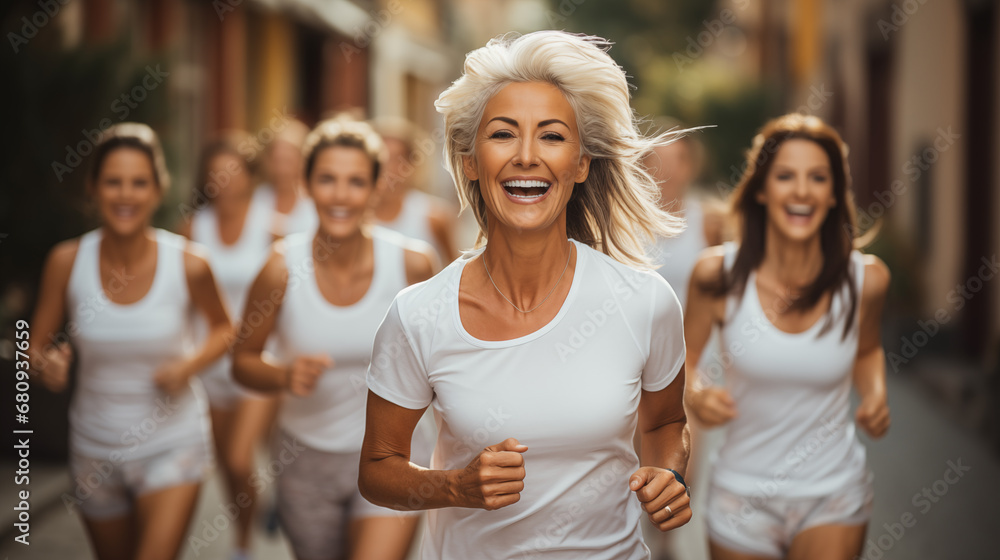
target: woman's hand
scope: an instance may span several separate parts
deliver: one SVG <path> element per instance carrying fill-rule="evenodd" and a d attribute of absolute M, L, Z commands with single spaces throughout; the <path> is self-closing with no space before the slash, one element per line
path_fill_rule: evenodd
<path fill-rule="evenodd" d="M 294 395 L 301 397 L 307 396 L 314 391 L 320 377 L 325 370 L 333 367 L 334 362 L 328 355 L 313 355 L 311 356 L 302 356 L 295 359 L 287 369 L 287 378 L 286 388 Z"/>
<path fill-rule="evenodd" d="M 890 413 L 885 394 L 872 394 L 863 398 L 856 412 L 856 422 L 868 435 L 874 439 L 878 439 L 884 436 L 890 427 Z"/>
<path fill-rule="evenodd" d="M 693 416 L 705 427 L 714 427 L 728 422 L 737 416 L 737 412 L 733 398 L 724 388 L 716 386 L 707 386 L 690 394 L 688 400 L 689 409 Z"/>
<path fill-rule="evenodd" d="M 192 375 L 190 368 L 190 361 L 185 359 L 178 359 L 167 363 L 161 366 L 156 372 L 153 379 L 154 383 L 160 390 L 169 395 L 177 395 L 185 390 L 189 387 L 189 381 Z"/>
<path fill-rule="evenodd" d="M 690 499 L 686 487 L 678 481 L 670 471 L 655 467 L 640 467 L 630 478 L 629 487 L 637 496 L 653 525 L 663 532 L 675 529 L 687 523 L 692 517 L 692 511 L 690 507 Z"/>
<path fill-rule="evenodd" d="M 525 471 L 523 453 L 529 449 L 514 438 L 508 438 L 502 442 L 485 448 L 478 456 L 473 459 L 465 469 L 458 471 L 456 487 L 460 507 L 468 507 L 495 510 L 518 502 L 524 486 Z"/>
<path fill-rule="evenodd" d="M 44 367 L 37 369 L 38 374 L 37 377 L 46 388 L 53 392 L 60 392 L 65 388 L 68 378 L 68 373 L 73 357 L 72 347 L 66 342 L 61 342 L 54 346 L 49 346 L 43 350 L 43 354 L 45 361 Z"/>

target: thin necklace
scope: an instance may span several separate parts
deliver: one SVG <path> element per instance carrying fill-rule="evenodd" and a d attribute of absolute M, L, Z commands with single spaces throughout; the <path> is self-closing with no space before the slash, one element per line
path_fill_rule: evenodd
<path fill-rule="evenodd" d="M 554 292 L 560 283 L 567 269 L 573 252 L 571 247 L 564 268 L 552 290 L 534 307 L 528 310 L 523 310 L 520 308 L 504 295 L 493 279 L 486 263 L 485 250 L 484 251 L 482 261 L 484 265 L 484 268 L 491 282 L 498 293 L 511 305 L 518 311 L 525 314 L 532 312 L 540 307 Z"/>

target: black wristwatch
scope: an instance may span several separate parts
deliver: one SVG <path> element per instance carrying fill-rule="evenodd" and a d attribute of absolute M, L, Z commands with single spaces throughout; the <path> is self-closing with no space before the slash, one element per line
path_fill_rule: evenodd
<path fill-rule="evenodd" d="M 688 497 L 690 497 L 690 487 L 686 483 L 682 475 L 673 469 L 667 468 L 666 470 L 672 473 L 676 480 L 684 486 L 687 493 Z"/>

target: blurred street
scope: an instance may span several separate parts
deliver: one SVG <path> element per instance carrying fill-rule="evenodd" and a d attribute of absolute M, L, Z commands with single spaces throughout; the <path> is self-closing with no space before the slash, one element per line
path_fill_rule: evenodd
<path fill-rule="evenodd" d="M 876 476 L 875 514 L 870 525 L 864 560 L 972 560 L 993 558 L 993 539 L 997 526 L 995 505 L 1000 502 L 1000 461 L 983 440 L 963 429 L 932 395 L 927 386 L 898 374 L 889 376 L 890 403 L 893 415 L 893 427 L 885 439 L 876 443 L 864 439 L 869 452 L 869 463 Z M 91 559 L 83 528 L 79 520 L 58 502 L 60 493 L 68 488 L 68 478 L 64 469 L 51 467 L 32 479 L 32 489 L 57 501 L 49 507 L 38 501 L 32 502 L 33 511 L 45 511 L 33 517 L 30 556 L 24 546 L 5 539 L 0 556 L 11 560 L 28 559 Z M 206 527 L 222 513 L 218 481 L 214 480 L 203 489 L 197 516 L 183 558 L 187 560 L 227 560 L 230 534 L 224 532 L 206 547 L 194 550 L 190 538 L 202 536 Z M 291 557 L 281 536 L 270 537 L 262 530 L 255 533 L 254 558 L 279 560 Z M 5 479 L 5 497 L 10 495 L 10 481 Z M 654 559 L 664 558 L 660 551 L 654 550 Z"/>

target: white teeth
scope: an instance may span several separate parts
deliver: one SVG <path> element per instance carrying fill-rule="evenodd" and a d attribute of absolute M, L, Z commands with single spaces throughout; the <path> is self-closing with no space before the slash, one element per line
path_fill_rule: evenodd
<path fill-rule="evenodd" d="M 542 197 L 545 194 L 531 195 L 520 195 L 512 193 L 509 193 L 509 195 L 515 198 L 522 199 L 533 199 Z"/>
<path fill-rule="evenodd" d="M 350 210 L 343 208 L 329 208 L 327 214 L 331 217 L 337 219 L 342 219 L 350 217 Z"/>
<path fill-rule="evenodd" d="M 502 186 L 508 188 L 547 188 L 552 184 L 544 181 L 532 180 L 510 180 L 502 183 Z"/>
<path fill-rule="evenodd" d="M 785 207 L 787 212 L 793 215 L 800 216 L 808 216 L 813 213 L 814 207 L 810 205 L 798 204 L 789 204 Z"/>

